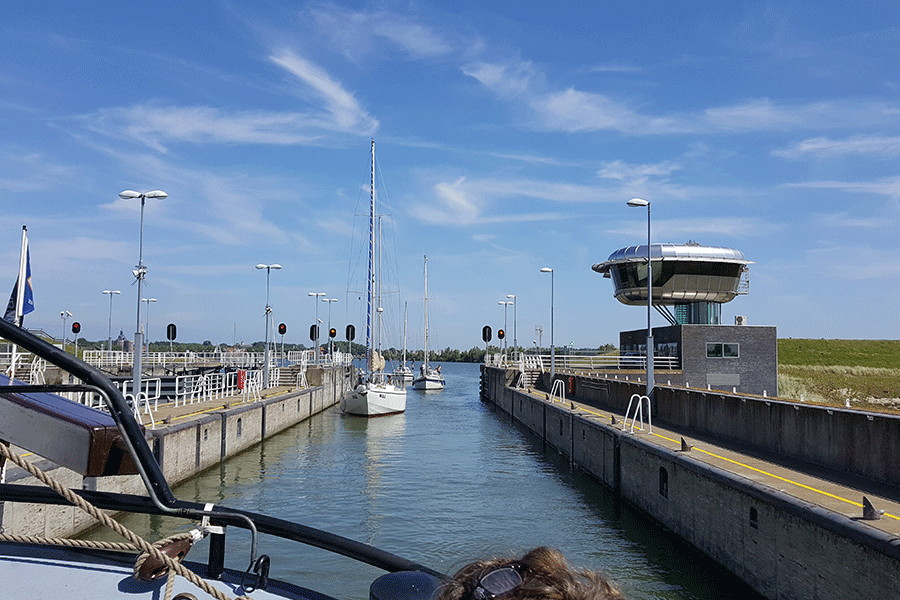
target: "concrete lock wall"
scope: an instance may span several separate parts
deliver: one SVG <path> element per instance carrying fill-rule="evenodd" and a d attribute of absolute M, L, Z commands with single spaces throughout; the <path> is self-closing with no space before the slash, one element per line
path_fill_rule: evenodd
<path fill-rule="evenodd" d="M 506 386 L 512 377 L 499 369 L 483 368 L 485 397 L 577 465 L 613 489 L 615 493 L 636 506 L 736 575 L 767 598 L 810 598 L 842 600 L 849 598 L 900 598 L 900 582 L 894 575 L 900 566 L 900 542 L 888 534 L 695 459 L 688 454 L 661 448 L 585 413 Z M 611 401 L 623 414 L 630 394 L 623 393 L 629 386 L 610 386 Z M 776 417 L 766 412 L 769 427 Z M 722 403 L 721 395 L 709 400 Z"/>
<path fill-rule="evenodd" d="M 900 459 L 900 416 L 803 404 L 763 397 L 663 385 L 657 380 L 652 418 L 662 423 L 685 429 L 694 434 L 750 445 L 757 449 L 801 460 L 837 471 L 864 477 L 878 483 L 900 486 L 900 469 L 895 467 Z M 645 384 L 630 381 L 581 376 L 573 376 L 574 395 L 566 393 L 568 398 L 624 414 L 632 394 L 645 394 Z M 557 376 L 568 384 L 569 376 Z M 547 375 L 546 388 L 550 389 Z"/>
<path fill-rule="evenodd" d="M 291 392 L 257 402 L 236 404 L 198 416 L 184 423 L 162 426 L 146 432 L 147 439 L 168 482 L 175 485 L 255 445 L 261 441 L 338 403 L 349 373 L 346 369 L 319 369 L 314 380 L 322 382 L 319 386 Z M 0 503 L 0 522 L 5 533 L 54 537 L 67 537 L 94 526 L 95 520 L 79 509 L 69 506 L 7 503 Z M 83 476 L 43 459 L 35 464 L 66 487 L 142 495 L 146 495 L 144 484 L 138 475 L 96 478 Z M 10 468 L 7 482 L 31 485 L 43 485 L 19 468 Z"/>

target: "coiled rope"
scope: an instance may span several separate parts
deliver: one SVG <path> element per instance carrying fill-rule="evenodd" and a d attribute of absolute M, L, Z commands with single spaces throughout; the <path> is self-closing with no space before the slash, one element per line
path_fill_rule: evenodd
<path fill-rule="evenodd" d="M 178 574 L 217 600 L 231 600 L 229 596 L 214 587 L 177 561 L 161 552 L 156 546 L 167 541 L 162 540 L 156 544 L 151 544 L 113 519 L 78 495 L 60 484 L 39 468 L 26 461 L 6 444 L 0 442 L 0 455 L 16 464 L 70 502 L 96 519 L 102 524 L 124 537 L 131 544 L 82 540 L 73 540 L 62 538 L 48 538 L 0 534 L 0 539 L 12 541 L 39 544 L 52 544 L 71 547 L 139 551 L 151 556 L 165 564 L 169 571 L 165 599 L 170 600 L 174 578 L 172 574 Z M 252 600 L 246 596 L 241 596 L 234 600 Z"/>

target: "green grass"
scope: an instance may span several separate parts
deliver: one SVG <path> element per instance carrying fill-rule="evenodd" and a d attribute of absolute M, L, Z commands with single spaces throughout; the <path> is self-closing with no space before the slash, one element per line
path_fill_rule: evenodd
<path fill-rule="evenodd" d="M 849 340 L 827 339 L 788 339 L 778 339 L 778 361 L 780 365 L 813 366 L 829 366 L 864 367 L 900 369 L 900 340 Z"/>
<path fill-rule="evenodd" d="M 900 409 L 900 340 L 869 340 L 779 339 L 778 343 L 779 361 L 779 396 L 783 398 L 844 407 L 848 399 L 852 406 L 869 410 L 886 410 L 895 411 Z"/>

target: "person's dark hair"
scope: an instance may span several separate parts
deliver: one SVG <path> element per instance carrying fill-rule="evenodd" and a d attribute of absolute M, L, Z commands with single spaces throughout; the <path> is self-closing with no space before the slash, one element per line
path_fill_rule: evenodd
<path fill-rule="evenodd" d="M 495 597 L 519 600 L 624 600 L 623 596 L 608 579 L 593 571 L 573 569 L 558 550 L 546 547 L 537 547 L 520 558 L 497 558 L 476 561 L 460 569 L 451 580 L 443 585 L 435 600 L 471 600 L 482 579 L 491 572 L 506 567 L 512 567 L 521 575 L 522 583 L 508 593 Z"/>

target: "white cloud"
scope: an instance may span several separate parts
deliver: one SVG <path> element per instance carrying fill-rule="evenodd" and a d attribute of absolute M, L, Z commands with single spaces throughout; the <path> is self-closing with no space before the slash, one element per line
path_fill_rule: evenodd
<path fill-rule="evenodd" d="M 900 156 L 900 136 L 855 136 L 841 140 L 837 140 L 824 137 L 809 138 L 784 149 L 772 151 L 772 155 L 790 159 L 795 159 L 810 155 L 821 158 L 843 156 L 853 154 L 870 154 L 888 157 Z"/>
<path fill-rule="evenodd" d="M 371 135 L 378 129 L 378 122 L 361 108 L 354 96 L 345 90 L 321 68 L 300 56 L 288 50 L 284 50 L 270 57 L 272 61 L 298 78 L 320 97 L 333 119 L 335 129 L 346 132 L 355 132 L 361 135 Z M 329 128 L 328 123 L 323 123 L 322 127 Z"/>
<path fill-rule="evenodd" d="M 601 178 L 612 179 L 634 183 L 643 183 L 647 181 L 651 178 L 665 178 L 682 167 L 673 161 L 664 161 L 660 163 L 652 164 L 629 164 L 620 160 L 604 163 L 598 174 Z"/>
<path fill-rule="evenodd" d="M 878 181 L 845 182 L 839 181 L 817 181 L 783 184 L 787 188 L 832 189 L 852 193 L 861 193 L 887 196 L 894 200 L 900 200 L 900 177 L 888 178 Z"/>
<path fill-rule="evenodd" d="M 359 11 L 354 12 L 334 5 L 320 5 L 308 11 L 317 31 L 329 39 L 332 46 L 348 57 L 353 60 L 375 53 L 380 43 L 399 49 L 411 59 L 423 59 L 446 55 L 454 50 L 454 43 L 430 27 L 403 16 L 384 11 L 373 12 Z"/>

